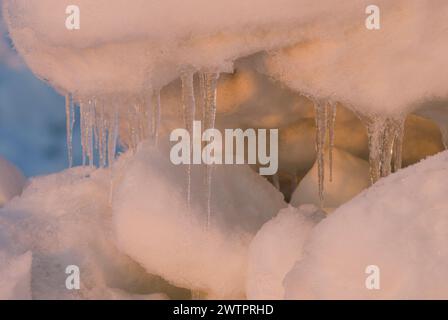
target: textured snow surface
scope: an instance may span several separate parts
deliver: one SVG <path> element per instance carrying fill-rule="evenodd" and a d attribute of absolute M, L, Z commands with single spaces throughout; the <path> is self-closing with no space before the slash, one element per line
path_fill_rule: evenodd
<path fill-rule="evenodd" d="M 140 94 L 152 88 L 160 88 L 178 77 L 182 68 L 192 66 L 196 69 L 232 70 L 233 60 L 258 52 L 268 51 L 261 69 L 298 91 L 317 98 L 337 100 L 362 113 L 391 114 L 406 113 L 418 107 L 420 103 L 432 98 L 447 98 L 448 63 L 445 58 L 448 53 L 447 26 L 448 3 L 443 0 L 398 0 L 394 1 L 380 0 L 375 3 L 381 10 L 381 30 L 370 31 L 365 26 L 366 8 L 372 1 L 289 0 L 237 1 L 158 1 L 90 0 L 76 1 L 81 10 L 81 29 L 75 32 L 65 29 L 65 8 L 70 2 L 55 0 L 35 1 L 21 0 L 4 0 L 5 16 L 15 45 L 33 71 L 61 91 L 76 93 L 80 96 L 108 94 Z"/>
<path fill-rule="evenodd" d="M 0 207 L 13 198 L 21 193 L 24 186 L 25 186 L 26 180 L 24 176 L 14 165 L 10 163 L 4 158 L 0 157 Z"/>
<path fill-rule="evenodd" d="M 162 284 L 157 277 L 148 275 L 143 269 L 115 248 L 111 227 L 111 211 L 108 203 L 110 186 L 108 172 L 100 171 L 84 168 L 77 168 L 52 175 L 33 179 L 20 198 L 16 198 L 9 202 L 0 211 L 0 250 L 6 254 L 0 254 L 0 295 L 3 299 L 18 294 L 20 298 L 28 298 L 26 286 L 31 275 L 31 290 L 33 299 L 126 299 L 135 298 L 140 299 L 163 298 L 159 295 L 152 297 L 153 290 L 164 288 L 169 292 L 169 286 Z M 65 286 L 66 275 L 65 270 L 68 265 L 77 265 L 80 269 L 81 290 L 67 290 Z"/>
<path fill-rule="evenodd" d="M 243 298 L 245 294 L 245 286 L 248 248 L 252 238 L 260 227 L 286 205 L 281 194 L 268 182 L 247 166 L 215 166 L 212 187 L 213 192 L 211 200 L 212 216 L 210 229 L 206 229 L 205 189 L 202 180 L 204 176 L 198 167 L 192 171 L 192 192 L 191 211 L 187 210 L 186 193 L 187 179 L 185 167 L 172 165 L 167 154 L 152 147 L 148 143 L 143 145 L 128 165 L 116 188 L 113 205 L 114 223 L 120 249 L 144 266 L 148 272 L 158 274 L 178 286 L 205 293 L 210 298 Z"/>
<path fill-rule="evenodd" d="M 349 298 L 364 299 L 439 299 L 448 297 L 448 283 L 446 279 L 448 264 L 448 250 L 446 244 L 448 237 L 448 203 L 446 199 L 446 182 L 448 175 L 448 152 L 444 152 L 381 180 L 373 186 L 336 210 L 314 229 L 306 245 L 303 259 L 298 261 L 295 266 L 285 279 L 285 297 L 289 299 L 345 299 Z M 377 265 L 380 269 L 380 290 L 367 290 L 365 286 L 366 275 L 365 270 L 368 265 Z"/>
<path fill-rule="evenodd" d="M 288 271 L 293 267 L 294 263 L 302 257 L 303 246 L 311 230 L 326 214 L 313 205 L 305 205 L 298 208 L 290 207 L 281 210 L 278 215 L 263 225 L 250 244 L 249 253 L 246 287 L 247 299 L 283 299 L 284 293 L 283 280 Z"/>
<path fill-rule="evenodd" d="M 265 180 L 246 166 L 222 166 L 216 169 L 213 185 L 211 227 L 206 231 L 206 212 L 202 196 L 200 168 L 194 167 L 192 178 L 195 186 L 191 213 L 186 210 L 185 184 L 186 180 L 185 170 L 172 167 L 163 151 L 158 153 L 147 143 L 141 145 L 134 157 L 130 152 L 121 156 L 112 169 L 76 168 L 45 177 L 33 178 L 20 196 L 13 199 L 0 209 L 0 298 L 37 299 L 57 298 L 62 299 L 149 299 L 188 298 L 188 293 L 167 283 L 190 289 L 208 298 L 298 299 L 305 298 L 366 298 L 370 299 L 415 298 L 448 298 L 448 285 L 445 280 L 448 266 L 447 233 L 448 224 L 445 186 L 448 174 L 448 152 L 444 152 L 382 179 L 320 221 L 325 214 L 313 206 L 286 207 L 281 194 Z M 65 266 L 79 265 L 81 272 L 81 291 L 70 291 L 65 288 Z M 381 290 L 367 290 L 365 268 L 370 265 L 378 265 L 381 273 Z"/>
<path fill-rule="evenodd" d="M 31 300 L 31 264 L 32 258 L 31 251 L 18 256 L 8 256 L 8 254 L 0 251 L 0 300 Z"/>

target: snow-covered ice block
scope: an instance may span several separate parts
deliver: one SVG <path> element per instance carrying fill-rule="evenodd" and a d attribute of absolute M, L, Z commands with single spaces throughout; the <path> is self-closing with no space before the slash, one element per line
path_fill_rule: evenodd
<path fill-rule="evenodd" d="M 293 299 L 448 299 L 447 271 L 448 267 L 448 248 L 446 244 L 448 240 L 448 203 L 446 195 L 446 182 L 448 178 L 448 152 L 443 152 L 381 180 L 349 202 L 340 207 L 313 229 L 305 248 L 303 259 L 298 261 L 285 279 L 285 298 Z M 377 266 L 379 270 L 379 282 L 380 290 L 367 290 L 366 281 L 370 274 L 366 274 L 367 266 Z"/>
<path fill-rule="evenodd" d="M 32 254 L 31 252 L 27 252 L 21 255 L 15 256 L 11 256 L 5 252 L 0 252 L 0 300 L 29 300 L 32 298 L 31 291 L 31 270 Z"/>
<path fill-rule="evenodd" d="M 370 187 L 369 165 L 367 162 L 335 147 L 333 150 L 333 160 L 332 181 L 330 181 L 330 162 L 326 160 L 324 169 L 325 175 L 324 203 L 323 207 L 327 209 L 332 210 L 338 207 L 352 198 L 366 188 Z M 318 166 L 316 162 L 313 167 L 301 181 L 292 196 L 290 203 L 294 206 L 299 206 L 303 204 L 311 204 L 320 205 L 318 190 Z M 328 160 L 328 149 L 325 155 Z"/>
<path fill-rule="evenodd" d="M 304 244 L 311 230 L 326 214 L 313 205 L 304 205 L 299 208 L 289 207 L 281 210 L 278 215 L 263 225 L 250 244 L 246 285 L 246 294 L 248 299 L 283 299 L 284 293 L 283 280 L 285 276 L 291 269 L 296 261 L 301 259 Z"/>
<path fill-rule="evenodd" d="M 191 209 L 187 210 L 187 179 L 186 166 L 176 166 L 171 164 L 168 152 L 151 147 L 149 142 L 140 146 L 139 150 L 127 165 L 124 175 L 116 186 L 113 205 L 114 224 L 120 249 L 141 264 L 150 273 L 159 275 L 176 285 L 204 293 L 210 298 L 243 298 L 245 294 L 245 285 L 248 247 L 252 238 L 261 226 L 286 205 L 281 194 L 264 178 L 245 165 L 215 166 L 211 199 L 211 224 L 207 231 L 207 215 L 204 185 L 204 167 L 193 167 L 192 178 L 192 194 Z"/>
<path fill-rule="evenodd" d="M 26 178 L 24 176 L 19 170 L 18 168 L 4 158 L 0 157 L 0 207 L 14 197 L 20 194 L 26 182 Z"/>

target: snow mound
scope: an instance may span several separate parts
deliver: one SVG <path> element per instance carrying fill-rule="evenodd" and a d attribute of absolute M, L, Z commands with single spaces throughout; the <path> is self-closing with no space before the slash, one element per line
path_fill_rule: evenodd
<path fill-rule="evenodd" d="M 9 257 L 5 252 L 0 252 L 0 300 L 29 300 L 32 298 L 31 293 L 31 268 L 32 256 L 31 251 L 18 256 Z"/>
<path fill-rule="evenodd" d="M 448 177 L 448 152 L 443 152 L 420 163 L 407 168 L 381 180 L 364 192 L 338 209 L 314 228 L 306 245 L 303 259 L 298 261 L 285 279 L 285 298 L 291 299 L 446 299 L 448 295 L 448 284 L 446 280 L 446 273 L 448 269 L 448 249 L 446 245 L 448 224 L 448 203 L 446 199 L 446 181 Z M 371 265 L 378 266 L 380 271 L 380 290 L 367 290 L 366 285 L 366 268 Z"/>
<path fill-rule="evenodd" d="M 365 27 L 363 14 L 370 1 L 350 2 L 350 6 L 356 7 L 359 12 L 351 19 L 358 19 L 358 23 L 345 33 L 339 32 L 332 36 L 303 39 L 295 45 L 271 53 L 265 60 L 267 72 L 293 89 L 310 96 L 337 101 L 365 115 L 386 115 L 395 116 L 412 112 L 422 103 L 428 100 L 448 97 L 448 62 L 445 58 L 448 52 L 447 27 L 448 3 L 443 0 L 430 1 L 407 0 L 403 1 L 375 1 L 380 10 L 380 30 L 370 30 Z M 339 2 L 334 2 L 332 6 L 340 6 Z"/>
<path fill-rule="evenodd" d="M 248 262 L 248 266 L 246 286 L 246 294 L 248 299 L 260 299 L 264 300 L 275 299 L 283 299 L 284 295 L 283 279 L 289 270 L 293 267 L 294 263 L 302 257 L 302 249 L 311 229 L 326 215 L 316 207 L 312 205 L 304 205 L 297 209 L 290 206 L 280 211 L 278 215 L 263 225 L 250 244 Z"/>
<path fill-rule="evenodd" d="M 26 182 L 26 179 L 22 173 L 12 164 L 0 156 L 0 207 L 13 198 L 21 193 L 24 186 Z"/>
<path fill-rule="evenodd" d="M 159 275 L 176 285 L 206 294 L 208 298 L 243 298 L 245 294 L 245 282 L 248 248 L 251 240 L 260 227 L 286 205 L 281 194 L 262 177 L 245 165 L 215 166 L 212 185 L 211 208 L 211 226 L 206 230 L 205 191 L 200 189 L 192 189 L 191 210 L 187 209 L 186 193 L 187 185 L 186 166 L 173 166 L 165 149 L 157 150 L 147 143 L 142 145 L 127 165 L 124 175 L 116 186 L 113 205 L 114 224 L 120 249 L 137 261 L 150 273 Z M 202 167 L 194 167 L 192 178 L 192 188 L 203 185 Z"/>
<path fill-rule="evenodd" d="M 369 165 L 367 162 L 335 147 L 333 150 L 333 170 L 332 181 L 330 181 L 330 162 L 325 160 L 324 200 L 323 207 L 331 211 L 352 198 L 363 190 L 370 186 Z M 303 204 L 311 204 L 320 205 L 318 189 L 318 166 L 316 162 L 312 168 L 301 181 L 292 196 L 290 203 L 294 206 L 299 206 Z M 325 157 L 329 155 L 327 150 Z"/>
<path fill-rule="evenodd" d="M 159 295 L 151 296 L 151 293 L 157 293 L 163 290 L 168 293 L 173 293 L 173 289 L 158 277 L 149 275 L 133 261 L 116 249 L 112 229 L 112 215 L 109 203 L 110 185 L 110 172 L 106 170 L 97 170 L 79 167 L 51 175 L 32 179 L 22 195 L 9 202 L 0 211 L 0 249 L 14 257 L 31 250 L 34 256 L 31 271 L 31 290 L 33 299 L 127 299 L 136 297 L 147 299 L 163 297 Z M 79 266 L 80 273 L 80 290 L 67 290 L 66 285 L 66 268 L 71 265 Z"/>

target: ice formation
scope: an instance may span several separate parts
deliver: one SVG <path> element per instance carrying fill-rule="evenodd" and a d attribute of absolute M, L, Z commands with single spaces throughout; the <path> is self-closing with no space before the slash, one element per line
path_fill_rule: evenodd
<path fill-rule="evenodd" d="M 444 152 L 398 172 L 382 180 L 353 199 L 340 207 L 313 229 L 305 248 L 305 253 L 285 279 L 285 297 L 289 299 L 433 299 L 442 299 L 448 296 L 448 284 L 446 280 L 446 272 L 448 264 L 448 254 L 446 245 L 448 221 L 447 215 L 448 205 L 446 201 L 446 180 L 448 172 L 448 152 Z M 368 265 L 377 265 L 380 269 L 381 274 L 380 290 L 367 290 L 365 284 L 367 275 L 365 271 Z"/>
<path fill-rule="evenodd" d="M 446 16 L 448 5 L 442 0 L 430 4 L 438 10 L 431 10 L 427 1 L 376 1 L 381 11 L 381 29 L 373 31 L 366 28 L 362 14 L 370 3 L 366 1 L 335 3 L 331 1 L 292 0 L 253 2 L 228 1 L 220 3 L 197 0 L 188 4 L 175 0 L 153 3 L 140 0 L 126 3 L 122 0 L 106 1 L 78 1 L 77 5 L 82 9 L 82 27 L 74 32 L 61 26 L 65 17 L 56 14 L 65 12 L 65 3 L 54 0 L 36 2 L 4 0 L 4 9 L 10 32 L 16 47 L 36 74 L 62 92 L 74 95 L 77 100 L 84 100 L 84 109 L 91 109 L 91 102 L 95 105 L 94 110 L 84 112 L 88 118 L 92 112 L 97 112 L 96 99 L 118 95 L 128 97 L 142 96 L 155 89 L 159 90 L 178 77 L 190 81 L 194 72 L 200 72 L 201 83 L 207 83 L 207 75 L 231 71 L 235 60 L 262 51 L 267 52 L 260 69 L 294 89 L 316 100 L 316 121 L 318 128 L 316 140 L 319 168 L 320 196 L 323 192 L 324 167 L 322 153 L 324 142 L 323 127 L 328 128 L 331 146 L 334 109 L 330 107 L 331 117 L 324 117 L 321 105 L 338 101 L 360 114 L 366 121 L 369 132 L 371 153 L 371 177 L 373 182 L 390 172 L 390 148 L 394 150 L 394 167 L 400 168 L 400 130 L 389 124 L 400 120 L 427 99 L 446 98 L 447 90 L 445 86 L 448 67 L 445 57 L 448 50 L 446 43 Z M 90 139 L 93 133 L 88 120 L 83 140 L 89 163 L 93 162 L 93 152 Z M 153 114 L 153 134 L 155 139 L 161 112 L 158 106 Z M 206 108 L 215 108 L 206 101 L 212 91 L 203 92 Z M 123 101 L 121 108 L 133 108 L 132 99 Z M 208 168 L 206 181 L 211 180 L 211 168 Z M 103 16 L 100 28 L 96 22 L 99 15 Z M 131 121 L 132 131 L 137 131 L 135 121 Z M 169 16 L 180 17 L 174 23 Z M 204 121 L 213 123 L 214 116 Z M 105 156 L 100 145 L 100 158 Z M 407 53 L 407 58 L 403 59 L 403 52 Z M 127 11 L 120 10 L 125 4 Z M 128 21 L 123 24 L 116 21 Z"/>
<path fill-rule="evenodd" d="M 368 185 L 367 164 L 335 148 L 336 105 L 344 106 L 357 114 L 367 128 L 371 182 L 376 182 L 401 167 L 404 119 L 415 110 L 438 122 L 446 139 L 448 64 L 447 20 L 448 4 L 445 0 L 376 0 L 381 12 L 381 30 L 365 29 L 365 9 L 371 1 L 295 0 L 205 1 L 77 0 L 81 13 L 81 29 L 74 31 L 65 29 L 65 0 L 3 0 L 3 11 L 14 45 L 34 73 L 66 97 L 68 163 L 73 164 L 73 133 L 75 106 L 79 106 L 83 165 L 113 166 L 109 169 L 73 169 L 60 174 L 33 180 L 24 195 L 0 210 L 0 218 L 7 234 L 20 240 L 8 257 L 14 263 L 31 249 L 33 262 L 31 273 L 38 280 L 31 289 L 33 298 L 60 296 L 55 279 L 47 278 L 44 270 L 56 271 L 73 257 L 89 271 L 84 288 L 77 297 L 138 297 L 135 281 L 147 274 L 115 248 L 115 244 L 147 270 L 173 283 L 211 297 L 281 296 L 279 281 L 294 256 L 284 252 L 285 264 L 267 267 L 275 278 L 266 290 L 253 286 L 266 259 L 255 253 L 248 258 L 249 251 L 264 251 L 256 246 L 272 232 L 288 245 L 301 246 L 302 240 L 277 230 L 274 225 L 287 219 L 284 213 L 264 226 L 249 249 L 249 244 L 260 227 L 286 205 L 279 192 L 247 167 L 207 167 L 201 175 L 190 165 L 185 172 L 168 164 L 163 135 L 182 120 L 189 132 L 201 106 L 205 128 L 219 126 L 279 127 L 301 118 L 291 131 L 308 133 L 311 126 L 316 126 L 314 150 L 295 158 L 305 167 L 317 161 L 310 174 L 304 178 L 293 198 L 292 204 L 313 203 L 333 210 Z M 343 206 L 315 229 L 306 253 L 286 279 L 286 298 L 307 297 L 439 297 L 447 295 L 440 269 L 445 266 L 444 233 L 442 182 L 445 154 L 387 179 Z M 258 103 L 251 110 L 240 107 L 269 86 L 249 69 L 268 76 L 314 103 L 315 115 L 309 117 L 305 99 L 298 103 L 285 88 L 275 94 L 290 96 Z M 384 266 L 389 287 L 377 295 L 360 290 L 364 282 L 350 277 L 373 258 Z M 108 264 L 122 270 L 132 266 L 128 281 L 116 283 Z M 294 159 L 295 153 L 286 132 L 280 151 Z M 428 285 L 418 282 L 412 287 L 405 282 L 423 278 L 422 272 L 429 270 L 434 283 Z M 421 186 L 410 204 L 400 189 Z M 118 139 L 128 152 L 119 163 L 115 162 Z M 242 66 L 231 82 L 225 78 L 239 62 Z M 295 165 L 284 163 L 294 181 L 298 173 Z M 218 80 L 229 96 L 219 99 Z M 25 276 L 27 260 L 18 262 Z M 410 266 L 408 274 L 393 268 Z M 427 199 L 440 203 L 440 207 L 432 208 Z M 302 138 L 306 150 L 310 149 L 306 136 Z M 109 235 L 113 223 L 117 239 Z M 434 213 L 424 222 L 424 212 Z M 64 292 L 62 297 L 73 298 L 73 294 Z M 192 195 L 205 194 L 204 201 Z M 72 235 L 86 235 L 81 241 Z M 221 111 L 220 125 L 215 114 Z M 55 261 L 45 259 L 50 252 Z M 387 272 L 399 276 L 394 281 Z M 434 100 L 441 104 L 432 110 Z M 344 283 L 354 284 L 346 291 Z M 253 272 L 246 274 L 247 263 Z M 99 229 L 103 238 L 94 236 Z"/>
<path fill-rule="evenodd" d="M 150 3 L 140 0 L 128 3 L 123 0 L 105 1 L 78 1 L 82 16 L 82 27 L 75 31 L 66 29 L 63 25 L 66 4 L 60 1 L 50 0 L 33 3 L 23 0 L 18 1 L 4 0 L 4 10 L 10 33 L 18 50 L 35 73 L 66 94 L 73 94 L 77 102 L 82 102 L 86 116 L 83 137 L 86 158 L 93 164 L 92 131 L 100 131 L 95 123 L 91 129 L 91 112 L 99 113 L 96 103 L 106 97 L 129 97 L 120 103 L 120 109 L 133 109 L 135 97 L 141 97 L 154 90 L 158 91 L 176 78 L 192 78 L 194 72 L 199 72 L 202 84 L 210 74 L 233 71 L 234 60 L 259 52 L 267 52 L 260 67 L 264 72 L 281 81 L 293 89 L 318 101 L 316 109 L 318 131 L 316 139 L 319 168 L 320 194 L 322 199 L 324 174 L 322 153 L 324 141 L 323 127 L 328 128 L 331 146 L 334 112 L 324 119 L 321 104 L 340 102 L 365 117 L 369 131 L 371 154 L 371 177 L 373 182 L 390 172 L 390 149 L 394 149 L 394 167 L 400 168 L 400 130 L 388 124 L 397 122 L 427 99 L 447 98 L 446 79 L 447 70 L 446 17 L 448 10 L 446 2 L 439 0 L 430 4 L 426 1 L 376 1 L 381 11 L 381 29 L 372 31 L 364 27 L 365 11 L 370 1 L 335 3 L 331 1 L 292 0 L 252 2 L 227 1 L 221 3 L 198 0 L 187 3 L 176 0 Z M 153 136 L 158 140 L 160 108 L 158 103 L 153 114 Z M 105 164 L 101 132 L 98 137 L 100 163 Z M 132 136 L 143 135 L 135 126 L 141 124 L 131 121 Z M 213 91 L 203 92 L 206 108 L 215 109 L 207 100 Z M 137 117 L 142 117 L 142 111 L 130 111 Z M 109 107 L 114 103 L 100 103 L 100 108 Z M 208 168 L 206 181 L 211 180 L 211 168 Z M 213 117 L 203 119 L 210 124 L 214 122 Z M 99 26 L 96 19 L 101 15 L 103 23 Z M 71 145 L 68 139 L 70 159 Z M 172 22 L 171 16 L 179 17 Z M 68 134 L 71 123 L 68 119 Z M 138 109 L 145 105 L 138 103 Z"/>

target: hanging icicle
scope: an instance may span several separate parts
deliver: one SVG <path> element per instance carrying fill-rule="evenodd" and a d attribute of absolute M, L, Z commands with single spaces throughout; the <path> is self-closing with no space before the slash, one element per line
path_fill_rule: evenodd
<path fill-rule="evenodd" d="M 75 120 L 74 102 L 73 99 L 72 94 L 68 93 L 65 98 L 66 116 L 66 125 L 67 145 L 68 163 L 70 169 L 73 165 L 73 131 Z"/>
<path fill-rule="evenodd" d="M 182 93 L 182 103 L 183 107 L 184 123 L 186 130 L 190 133 L 190 137 L 194 136 L 192 133 L 193 127 L 193 122 L 195 118 L 195 113 L 196 105 L 194 93 L 194 85 L 193 81 L 194 71 L 192 68 L 186 68 L 181 71 Z M 188 164 L 187 169 L 187 205 L 189 210 L 191 203 L 191 168 L 192 170 L 191 164 Z M 192 145 L 192 141 L 190 139 L 190 145 Z M 191 160 L 191 153 L 190 155 L 189 155 Z"/>
<path fill-rule="evenodd" d="M 324 202 L 324 152 L 327 129 L 327 114 L 326 101 L 320 100 L 315 100 L 314 103 L 315 112 L 316 132 L 316 139 L 315 143 L 318 168 L 318 189 L 320 205 L 323 206 Z"/>
<path fill-rule="evenodd" d="M 393 171 L 395 172 L 402 168 L 402 151 L 403 147 L 404 127 L 405 117 L 401 116 L 396 120 L 396 129 L 395 127 L 396 133 L 394 142 L 393 161 Z"/>
<path fill-rule="evenodd" d="M 84 101 L 81 100 L 79 103 L 80 115 L 80 128 L 81 140 L 82 160 L 82 166 L 86 166 L 87 151 L 86 153 L 87 147 L 87 132 L 86 134 L 87 128 L 86 109 L 86 105 Z"/>
<path fill-rule="evenodd" d="M 333 153 L 334 145 L 335 133 L 334 135 L 336 117 L 337 109 L 337 103 L 332 101 L 329 101 L 327 105 L 327 124 L 329 139 L 329 144 L 328 142 L 329 148 L 329 179 L 331 183 L 333 180 Z"/>
<path fill-rule="evenodd" d="M 115 106 L 108 123 L 108 164 L 112 169 L 115 159 L 116 151 L 118 135 L 118 110 L 117 106 Z"/>
<path fill-rule="evenodd" d="M 367 129 L 369 145 L 369 160 L 371 181 L 373 185 L 379 178 L 388 176 L 392 171 L 392 164 L 394 172 L 401 168 L 402 156 L 402 149 L 404 129 L 404 117 L 385 117 L 376 115 L 378 116 L 362 116 L 360 117 Z"/>
<path fill-rule="evenodd" d="M 203 119 L 204 129 L 215 129 L 216 114 L 217 104 L 216 106 L 217 92 L 217 85 L 219 77 L 219 73 L 211 72 L 201 72 L 199 78 L 200 81 L 201 95 L 203 102 Z M 213 171 L 213 165 L 206 165 L 206 172 L 205 182 L 206 196 L 207 218 L 207 228 L 211 227 L 210 226 L 211 220 L 211 202 L 212 190 L 211 190 Z"/>
<path fill-rule="evenodd" d="M 153 97 L 153 120 L 154 118 L 153 125 L 153 132 L 154 142 L 155 146 L 158 146 L 159 140 L 159 135 L 161 120 L 162 114 L 161 105 L 161 101 L 160 90 L 158 89 L 159 90 L 155 90 Z"/>
<path fill-rule="evenodd" d="M 380 178 L 381 174 L 381 167 L 382 147 L 383 129 L 385 125 L 385 121 L 382 117 L 373 116 L 369 117 L 362 117 L 367 129 L 369 152 L 369 157 L 370 173 L 371 183 L 373 184 Z"/>

